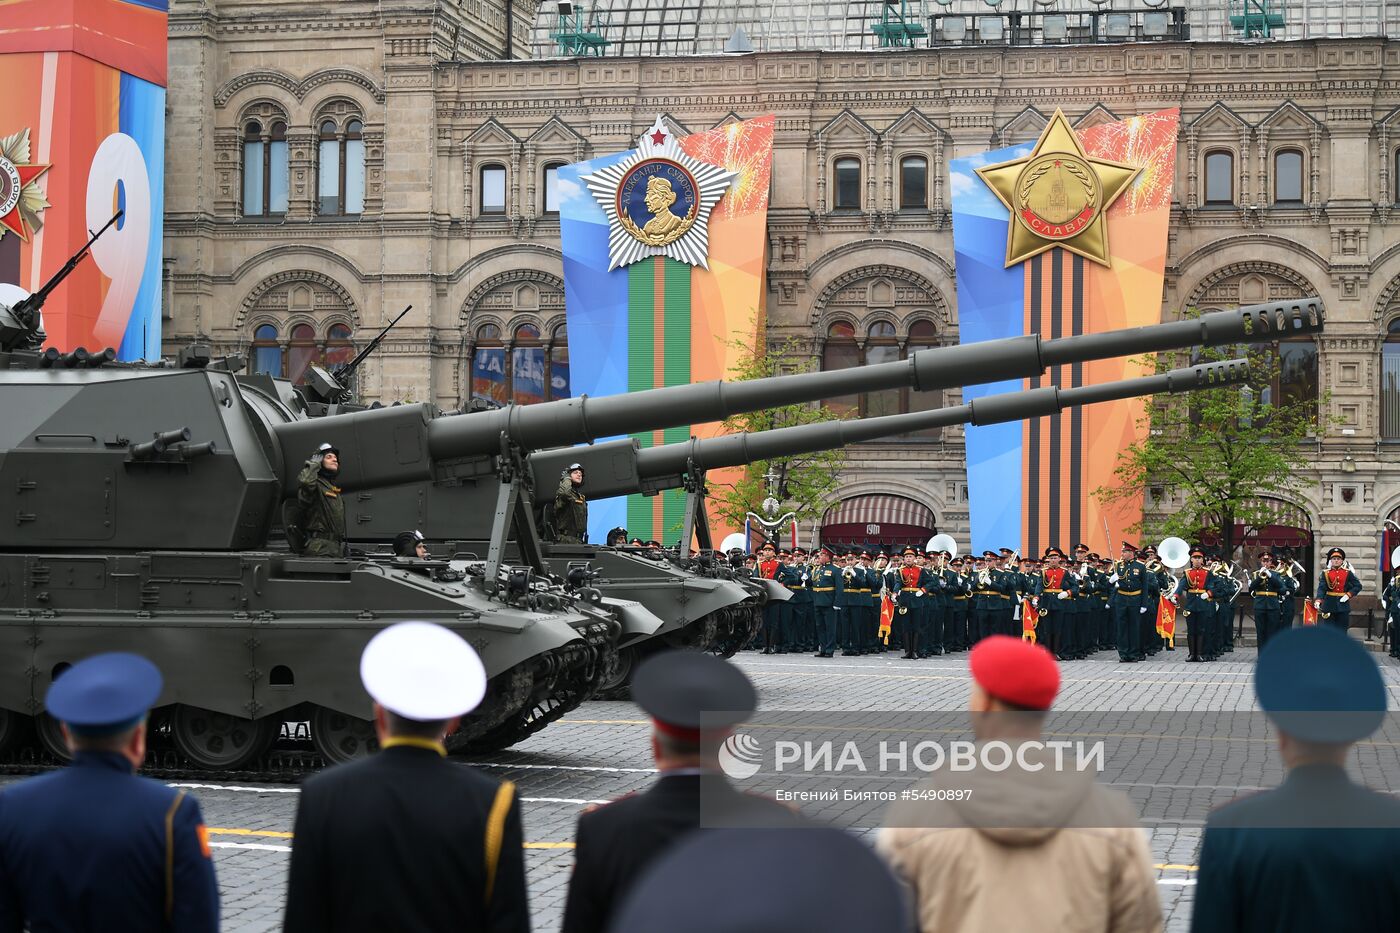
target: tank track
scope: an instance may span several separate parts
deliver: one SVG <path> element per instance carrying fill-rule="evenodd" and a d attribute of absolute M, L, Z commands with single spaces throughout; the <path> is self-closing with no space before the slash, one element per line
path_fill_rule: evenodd
<path fill-rule="evenodd" d="M 599 621 L 578 629 L 584 643 L 572 643 L 538 656 L 498 677 L 479 714 L 448 740 L 450 752 L 471 754 L 504 749 L 541 730 L 592 697 L 616 651 L 616 623 Z M 165 781 L 245 783 L 298 783 L 329 764 L 312 743 L 308 721 L 285 721 L 273 750 L 250 765 L 237 769 L 207 769 L 181 755 L 175 746 L 167 723 L 157 714 L 148 735 L 148 753 L 140 773 Z M 0 775 L 32 775 L 66 766 L 66 762 L 49 752 L 34 736 L 32 727 L 25 743 L 0 758 Z"/>

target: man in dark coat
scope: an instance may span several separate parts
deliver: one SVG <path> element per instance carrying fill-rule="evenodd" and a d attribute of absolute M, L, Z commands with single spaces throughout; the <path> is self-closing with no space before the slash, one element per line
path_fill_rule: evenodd
<path fill-rule="evenodd" d="M 748 718 L 756 708 L 757 696 L 751 683 L 739 668 L 713 655 L 685 650 L 657 654 L 637 669 L 631 689 L 636 703 L 653 718 L 652 750 L 661 777 L 647 790 L 582 814 L 576 834 L 575 862 L 563 919 L 563 933 L 601 933 L 609 928 L 622 901 L 647 868 L 680 840 L 703 828 L 794 826 L 800 819 L 793 811 L 772 800 L 739 792 L 729 784 L 719 764 L 719 751 L 735 725 Z"/>
<path fill-rule="evenodd" d="M 74 757 L 69 767 L 6 787 L 0 794 L 0 932 L 42 931 L 214 933 L 219 929 L 219 895 L 206 831 L 197 801 L 184 791 L 133 773 L 145 756 L 146 714 L 162 692 L 162 677 L 152 662 L 131 653 L 104 653 L 77 662 L 52 683 L 45 700 L 46 709 L 62 724 Z"/>
<path fill-rule="evenodd" d="M 474 650 L 455 633 L 425 622 L 404 622 L 384 630 L 372 639 L 361 657 L 361 678 L 372 699 L 381 750 L 368 758 L 329 769 L 304 783 L 295 824 L 284 928 L 289 933 L 365 931 L 407 933 L 466 930 L 496 933 L 529 933 L 520 807 L 512 786 L 447 759 L 442 741 L 484 697 L 487 676 Z"/>
<path fill-rule="evenodd" d="M 1250 796 L 1214 811 L 1207 823 L 1200 859 L 1192 926 L 1194 933 L 1225 931 L 1325 930 L 1329 933 L 1371 933 L 1400 927 L 1400 801 L 1351 782 L 1344 768 L 1353 744 L 1376 731 L 1386 711 L 1386 690 L 1378 667 L 1364 648 L 1340 630 L 1320 626 L 1287 630 L 1273 635 L 1259 659 L 1255 678 L 1258 701 L 1277 729 L 1280 754 L 1289 773 L 1280 788 Z"/>

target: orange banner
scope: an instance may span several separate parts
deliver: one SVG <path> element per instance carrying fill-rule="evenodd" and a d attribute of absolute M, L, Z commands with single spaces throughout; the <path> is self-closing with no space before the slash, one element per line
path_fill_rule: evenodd
<path fill-rule="evenodd" d="M 878 633 L 881 640 L 887 644 L 895 611 L 895 602 L 888 594 L 881 597 L 880 620 Z"/>
<path fill-rule="evenodd" d="M 1028 600 L 1022 600 L 1023 640 L 1035 643 L 1037 638 L 1036 633 L 1040 611 Z"/>
<path fill-rule="evenodd" d="M 1176 627 L 1176 619 L 1177 607 L 1165 597 L 1160 597 L 1159 602 L 1156 631 L 1159 636 L 1165 639 L 1174 639 Z"/>
<path fill-rule="evenodd" d="M 1313 626 L 1318 624 L 1319 620 L 1319 611 L 1312 600 L 1306 600 L 1304 606 L 1302 624 L 1305 626 Z"/>

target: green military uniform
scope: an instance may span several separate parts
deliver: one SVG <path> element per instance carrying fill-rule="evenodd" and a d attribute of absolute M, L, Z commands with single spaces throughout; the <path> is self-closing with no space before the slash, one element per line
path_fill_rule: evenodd
<path fill-rule="evenodd" d="M 322 471 L 322 458 L 318 456 L 307 461 L 298 477 L 298 500 L 301 510 L 301 530 L 306 540 L 301 553 L 305 556 L 328 557 L 340 557 L 344 555 L 345 529 L 345 511 L 340 489 Z"/>
<path fill-rule="evenodd" d="M 562 478 L 554 498 L 554 524 L 557 540 L 562 543 L 582 544 L 587 531 L 587 506 L 586 499 L 580 488 L 575 486 L 567 473 Z"/>

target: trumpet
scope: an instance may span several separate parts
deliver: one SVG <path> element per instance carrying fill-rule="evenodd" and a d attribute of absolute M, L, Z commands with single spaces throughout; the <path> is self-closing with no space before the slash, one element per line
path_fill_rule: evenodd
<path fill-rule="evenodd" d="M 1154 575 L 1161 572 L 1163 565 L 1157 560 L 1153 559 L 1148 561 L 1145 566 L 1146 570 Z"/>
<path fill-rule="evenodd" d="M 1268 575 L 1269 571 L 1265 568 L 1261 567 L 1257 572 L 1256 570 L 1255 578 L 1261 582 L 1266 582 L 1268 579 Z"/>

